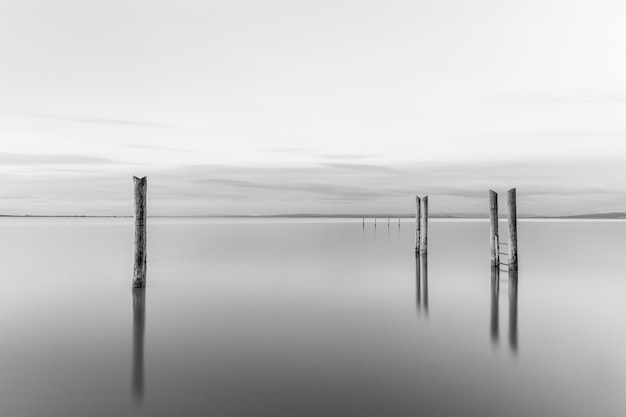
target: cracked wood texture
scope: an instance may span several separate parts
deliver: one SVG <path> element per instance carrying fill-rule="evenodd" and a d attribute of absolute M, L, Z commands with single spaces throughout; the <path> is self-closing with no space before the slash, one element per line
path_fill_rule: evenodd
<path fill-rule="evenodd" d="M 489 190 L 490 223 L 491 256 L 491 266 L 499 266 L 498 222 L 498 196 L 496 192 L 492 190 Z"/>
<path fill-rule="evenodd" d="M 134 251 L 133 288 L 144 288 L 146 284 L 146 223 L 147 215 L 146 206 L 147 184 L 147 177 L 139 178 L 133 177 L 134 186 L 135 218 Z"/>
<path fill-rule="evenodd" d="M 426 253 L 428 248 L 428 196 L 422 197 L 421 221 L 421 235 L 420 237 L 421 247 L 420 251 L 423 253 Z"/>
<path fill-rule="evenodd" d="M 421 230 L 420 226 L 421 210 L 421 201 L 419 197 L 420 196 L 416 196 L 416 215 L 415 219 L 416 223 L 415 238 L 415 252 L 418 253 L 420 246 L 420 240 Z"/>
<path fill-rule="evenodd" d="M 507 199 L 509 212 L 508 215 L 509 237 L 509 270 L 518 270 L 517 236 L 517 225 L 516 202 L 516 189 L 514 188 L 507 191 Z"/>

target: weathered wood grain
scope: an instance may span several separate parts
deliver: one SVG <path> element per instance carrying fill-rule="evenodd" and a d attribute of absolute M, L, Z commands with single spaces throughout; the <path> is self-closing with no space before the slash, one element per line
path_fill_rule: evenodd
<path fill-rule="evenodd" d="M 133 177 L 134 186 L 135 220 L 134 249 L 134 258 L 133 279 L 132 288 L 144 288 L 146 285 L 146 265 L 147 261 L 146 242 L 146 229 L 147 211 L 146 207 L 147 189 L 147 177 L 139 178 Z"/>
<path fill-rule="evenodd" d="M 489 190 L 489 198 L 490 220 L 490 230 L 491 252 L 491 267 L 499 267 L 499 250 L 498 245 L 499 241 L 498 236 L 498 196 L 496 192 L 492 190 Z"/>
<path fill-rule="evenodd" d="M 509 239 L 509 270 L 518 270 L 518 258 L 517 235 L 517 225 L 516 202 L 516 189 L 514 188 L 507 191 L 508 213 Z"/>

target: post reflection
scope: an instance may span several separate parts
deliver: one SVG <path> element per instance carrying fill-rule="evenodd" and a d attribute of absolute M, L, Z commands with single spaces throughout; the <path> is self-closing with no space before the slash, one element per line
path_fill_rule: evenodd
<path fill-rule="evenodd" d="M 428 286 L 428 265 L 427 256 L 425 252 L 420 255 L 421 269 L 421 274 L 423 290 L 423 298 L 425 313 L 428 314 L 429 305 Z"/>
<path fill-rule="evenodd" d="M 518 271 L 508 271 L 509 319 L 509 347 L 512 353 L 517 353 L 518 349 Z M 494 266 L 491 270 L 491 311 L 490 332 L 491 340 L 494 345 L 498 343 L 499 339 L 499 304 L 500 282 L 500 269 Z"/>
<path fill-rule="evenodd" d="M 499 267 L 491 267 L 491 319 L 490 328 L 491 340 L 494 345 L 498 343 L 499 335 Z"/>
<path fill-rule="evenodd" d="M 420 269 L 420 265 L 419 256 L 416 252 L 415 257 L 415 273 L 416 293 L 416 297 L 417 309 L 418 313 L 421 312 L 421 288 Z"/>
<path fill-rule="evenodd" d="M 428 315 L 429 302 L 428 293 L 428 268 L 427 255 L 423 253 L 415 255 L 416 273 L 416 299 L 418 312 L 421 312 L 423 306 L 425 314 Z"/>
<path fill-rule="evenodd" d="M 518 322 L 517 315 L 518 309 L 517 305 L 518 297 L 518 270 L 513 270 L 509 272 L 509 343 L 511 350 L 515 353 L 517 353 L 518 345 Z"/>
<path fill-rule="evenodd" d="M 145 324 L 145 288 L 132 288 L 133 312 L 133 363 L 132 390 L 134 398 L 138 401 L 142 401 L 144 396 L 144 346 Z"/>

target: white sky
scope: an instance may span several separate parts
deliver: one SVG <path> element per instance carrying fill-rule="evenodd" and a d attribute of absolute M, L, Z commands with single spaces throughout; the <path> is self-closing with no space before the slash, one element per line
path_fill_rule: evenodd
<path fill-rule="evenodd" d="M 151 214 L 382 213 L 411 213 L 414 194 L 429 194 L 433 213 L 486 212 L 487 190 L 517 187 L 522 214 L 567 214 L 626 210 L 626 129 L 626 1 L 541 0 L 281 1 L 0 0 L 0 214 L 132 214 L 132 175 L 148 175 Z"/>

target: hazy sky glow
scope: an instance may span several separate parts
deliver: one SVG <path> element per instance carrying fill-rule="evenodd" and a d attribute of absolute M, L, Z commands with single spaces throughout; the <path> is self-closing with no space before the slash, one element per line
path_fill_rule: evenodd
<path fill-rule="evenodd" d="M 626 3 L 619 1 L 589 1 L 567 0 L 515 1 L 414 0 L 408 1 L 162 1 L 21 0 L 0 2 L 0 201 L 0 214 L 132 214 L 132 175 L 149 175 L 149 210 L 153 215 L 307 213 L 411 213 L 414 194 L 430 194 L 433 213 L 487 213 L 487 190 L 517 187 L 521 214 L 567 214 L 626 211 L 626 134 L 626 24 Z"/>

